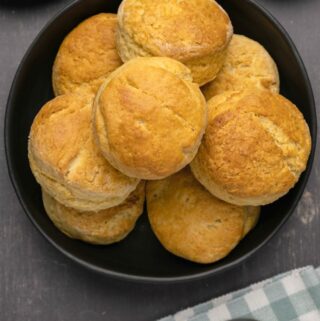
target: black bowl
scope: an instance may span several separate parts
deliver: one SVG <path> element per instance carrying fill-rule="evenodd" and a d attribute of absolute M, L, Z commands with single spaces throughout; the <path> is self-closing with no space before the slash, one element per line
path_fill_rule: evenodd
<path fill-rule="evenodd" d="M 244 34 L 262 43 L 272 55 L 279 68 L 281 79 L 281 90 L 283 94 L 297 104 L 304 115 L 310 127 L 313 140 L 313 148 L 307 169 L 293 190 L 274 204 L 263 208 L 261 220 L 258 225 L 239 245 L 228 257 L 216 263 L 204 266 L 185 261 L 166 252 L 152 233 L 145 214 L 138 222 L 137 227 L 122 243 L 106 246 L 93 246 L 69 238 L 56 229 L 45 213 L 41 199 L 40 188 L 34 179 L 30 170 L 27 157 L 27 139 L 32 120 L 43 104 L 53 97 L 51 82 L 51 68 L 59 46 L 66 34 L 81 21 L 90 16 L 103 11 L 116 13 L 120 0 L 80 0 L 67 7 L 45 27 L 32 44 L 22 61 L 13 83 L 8 101 L 5 122 L 5 140 L 7 160 L 11 179 L 21 204 L 31 220 L 42 234 L 58 249 L 72 259 L 91 269 L 111 276 L 142 281 L 161 282 L 190 280 L 214 274 L 240 263 L 259 249 L 276 233 L 293 212 L 301 196 L 310 173 L 315 148 L 317 124 L 314 100 L 310 83 L 304 66 L 295 47 L 286 32 L 274 18 L 256 3 L 248 0 L 224 0 L 220 2 L 232 19 L 236 33 Z"/>

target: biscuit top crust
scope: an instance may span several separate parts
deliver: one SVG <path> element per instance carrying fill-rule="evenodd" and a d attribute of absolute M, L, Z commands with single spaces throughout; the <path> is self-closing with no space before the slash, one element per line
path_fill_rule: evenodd
<path fill-rule="evenodd" d="M 81 23 L 67 35 L 61 45 L 56 58 L 53 69 L 53 86 L 56 95 L 59 95 L 72 92 L 78 87 L 83 84 L 88 84 L 97 87 L 107 75 L 119 67 L 122 62 L 116 50 L 115 37 L 115 33 L 117 21 L 117 16 L 114 14 L 101 13 L 87 19 Z"/>
<path fill-rule="evenodd" d="M 193 171 L 197 173 L 197 167 L 206 168 L 206 174 L 204 180 L 211 178 L 229 194 L 242 197 L 249 197 L 263 195 L 278 195 L 289 189 L 298 179 L 301 172 L 305 170 L 311 147 L 311 141 L 309 129 L 301 113 L 295 105 L 281 95 L 259 90 L 243 92 L 229 92 L 213 97 L 208 103 L 208 127 L 198 153 L 192 165 Z"/>
<path fill-rule="evenodd" d="M 242 207 L 230 204 L 220 200 L 209 193 L 194 177 L 188 166 L 181 171 L 163 180 L 153 181 L 147 182 L 147 199 L 148 213 L 152 228 L 161 242 L 167 249 L 175 254 L 200 263 L 209 263 L 220 259 L 230 252 L 235 247 L 242 237 L 244 229 L 244 223 L 247 216 L 248 207 Z"/>
<path fill-rule="evenodd" d="M 153 175 L 156 177 L 171 174 L 173 169 L 177 170 L 186 165 L 184 161 L 196 152 L 205 129 L 207 118 L 207 109 L 205 101 L 198 86 L 191 82 L 190 70 L 179 62 L 169 58 L 136 58 L 127 63 L 117 70 L 101 88 L 95 103 L 96 111 L 95 117 L 97 134 L 100 145 L 112 164 L 116 167 L 118 162 L 136 169 L 140 172 L 144 172 L 148 177 Z M 113 155 L 115 160 L 109 158 Z"/>
<path fill-rule="evenodd" d="M 60 180 L 64 180 L 75 187 L 79 187 L 93 193 L 99 192 L 106 193 L 117 193 L 123 189 L 126 191 L 128 186 L 134 186 L 138 184 L 138 180 L 126 176 L 121 173 L 110 165 L 101 154 L 93 139 L 91 124 L 92 103 L 93 97 L 89 95 L 69 94 L 59 96 L 45 104 L 36 117 L 32 126 L 29 139 L 29 150 L 38 166 L 44 175 Z"/>
<path fill-rule="evenodd" d="M 138 46 L 142 47 L 145 51 L 154 56 L 167 56 L 182 61 L 188 60 L 192 58 L 200 57 L 210 55 L 224 48 L 229 41 L 233 33 L 233 29 L 229 18 L 225 11 L 214 1 L 210 0 L 163 0 L 159 1 L 149 0 L 124 0 L 121 5 L 118 12 L 118 25 L 121 31 L 127 34 Z"/>
<path fill-rule="evenodd" d="M 225 91 L 230 91 L 245 90 L 251 88 L 265 89 L 279 94 L 280 81 L 277 67 L 271 56 L 261 44 L 249 38 L 242 35 L 234 34 L 228 48 L 225 62 L 223 67 L 215 80 L 205 85 L 202 89 L 207 100 L 218 94 L 220 94 Z"/>

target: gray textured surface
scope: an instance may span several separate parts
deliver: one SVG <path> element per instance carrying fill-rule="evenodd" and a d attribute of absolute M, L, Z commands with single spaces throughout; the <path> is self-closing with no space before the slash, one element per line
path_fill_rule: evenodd
<path fill-rule="evenodd" d="M 48 244 L 32 225 L 23 212 L 15 195 L 8 177 L 5 161 L 3 141 L 3 121 L 7 97 L 12 80 L 18 64 L 31 41 L 49 18 L 64 5 L 64 1 L 48 3 L 29 9 L 22 8 L 14 9 L 2 6 L 0 2 L 0 165 L 0 291 L 0 320 L 49 321 L 67 320 L 88 321 L 104 320 L 119 321 L 151 320 L 210 298 L 289 269 L 309 264 L 320 265 L 319 246 L 320 242 L 319 193 L 320 186 L 318 166 L 319 160 L 317 156 L 310 181 L 298 208 L 291 219 L 281 231 L 270 243 L 242 265 L 230 271 L 212 278 L 187 284 L 159 286 L 132 284 L 106 278 L 96 275 L 73 263 Z M 261 2 L 277 17 L 287 30 L 296 44 L 306 65 L 314 89 L 317 106 L 320 102 L 320 19 L 320 0 L 265 0 Z"/>

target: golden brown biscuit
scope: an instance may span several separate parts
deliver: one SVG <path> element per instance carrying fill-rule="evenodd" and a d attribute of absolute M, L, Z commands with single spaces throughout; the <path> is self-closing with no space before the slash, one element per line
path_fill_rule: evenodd
<path fill-rule="evenodd" d="M 81 211 L 96 211 L 115 206 L 123 202 L 136 187 L 140 180 L 127 177 L 112 167 L 101 154 L 94 142 L 91 125 L 92 105 L 93 97 L 88 95 L 72 94 L 59 96 L 45 104 L 34 120 L 29 137 L 29 158 L 31 168 L 38 182 L 44 190 L 65 206 L 71 207 Z"/>
<path fill-rule="evenodd" d="M 225 91 L 234 91 L 252 88 L 265 89 L 279 94 L 279 76 L 276 64 L 264 47 L 257 42 L 242 35 L 234 35 L 228 48 L 226 59 L 222 69 L 221 70 L 215 80 L 205 85 L 202 90 L 207 100 L 218 94 L 222 93 Z"/>
<path fill-rule="evenodd" d="M 124 62 L 136 57 L 151 56 L 164 56 L 173 58 L 184 63 L 191 71 L 195 82 L 202 85 L 214 79 L 221 68 L 225 58 L 226 50 L 233 33 L 233 28 L 230 19 L 224 10 L 214 0 L 183 0 L 179 1 L 165 0 L 160 1 L 148 0 L 123 0 L 118 11 L 117 47 L 120 56 Z"/>
<path fill-rule="evenodd" d="M 247 209 L 247 216 L 245 220 L 243 237 L 244 237 L 255 227 L 258 222 L 260 215 L 260 207 L 248 206 Z"/>
<path fill-rule="evenodd" d="M 230 203 L 238 205 L 263 205 L 273 202 L 288 192 L 295 184 L 305 169 L 310 152 L 311 144 L 309 129 L 301 113 L 295 105 L 281 95 L 265 91 L 254 90 L 245 92 L 228 92 L 214 97 L 208 102 L 209 116 L 209 122 L 207 130 L 197 155 L 191 164 L 191 169 L 196 177 L 213 195 Z"/>
<path fill-rule="evenodd" d="M 125 201 L 118 206 L 96 212 L 89 211 L 85 212 L 80 212 L 65 206 L 58 202 L 43 190 L 43 204 L 48 215 L 57 228 L 70 237 L 94 244 L 110 244 L 124 239 L 133 229 L 138 218 L 143 212 L 143 207 L 145 196 L 145 183 L 141 182 Z"/>
<path fill-rule="evenodd" d="M 192 82 L 190 70 L 179 62 L 169 58 L 152 57 L 154 58 L 136 58 L 125 64 L 113 73 L 109 77 L 99 90 L 94 106 L 94 132 L 100 149 L 109 162 L 120 171 L 129 176 L 144 179 L 159 179 L 170 175 L 187 165 L 195 156 L 205 129 L 207 118 L 206 102 L 198 86 Z"/>
<path fill-rule="evenodd" d="M 152 229 L 159 240 L 168 251 L 176 255 L 195 262 L 202 263 L 212 263 L 225 257 L 238 243 L 243 237 L 245 221 L 250 207 L 243 207 L 232 205 L 218 199 L 210 194 L 193 176 L 189 168 L 187 166 L 185 169 L 163 180 L 147 182 L 146 194 L 147 196 L 147 206 L 149 219 Z"/>
<path fill-rule="evenodd" d="M 117 17 L 113 14 L 101 13 L 87 19 L 81 23 L 67 35 L 61 45 L 54 63 L 52 79 L 55 96 L 72 92 L 82 85 L 90 87 L 95 94 L 99 87 L 109 74 L 120 66 L 122 63 L 115 47 L 115 33 Z"/>

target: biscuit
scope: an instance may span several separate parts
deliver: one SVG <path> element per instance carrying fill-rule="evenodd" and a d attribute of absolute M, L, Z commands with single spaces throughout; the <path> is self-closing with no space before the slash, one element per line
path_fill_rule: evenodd
<path fill-rule="evenodd" d="M 311 139 L 308 126 L 301 113 L 295 105 L 281 95 L 264 90 L 253 90 L 244 92 L 226 92 L 212 98 L 208 103 L 209 120 L 207 130 L 197 155 L 191 164 L 191 168 L 196 178 L 215 196 L 227 202 L 238 205 L 265 205 L 273 202 L 287 193 L 295 184 L 306 167 L 311 147 Z"/>
<path fill-rule="evenodd" d="M 194 177 L 188 166 L 185 169 L 165 179 L 156 181 L 151 181 L 147 182 L 146 194 L 148 214 L 151 227 L 161 244 L 170 252 L 178 256 L 194 262 L 203 263 L 212 263 L 221 259 L 230 253 L 243 237 L 245 222 L 250 207 L 243 207 L 232 205 L 218 199 L 209 193 Z"/>
<path fill-rule="evenodd" d="M 109 76 L 107 80 L 101 87 L 95 99 L 93 121 L 95 138 L 102 152 L 111 165 L 128 176 L 143 179 L 159 179 L 171 175 L 190 163 L 196 154 L 206 127 L 207 117 L 207 109 L 205 100 L 198 86 L 192 82 L 192 78 L 189 69 L 179 62 L 169 58 L 161 57 L 146 57 L 132 59 Z"/>
<path fill-rule="evenodd" d="M 202 90 L 207 100 L 225 91 L 234 91 L 252 88 L 265 89 L 279 94 L 279 89 L 280 83 L 278 70 L 276 65 L 272 58 L 263 46 L 253 40 L 241 35 L 234 35 L 229 45 L 225 62 L 221 70 L 215 80 L 205 85 Z"/>
<path fill-rule="evenodd" d="M 81 23 L 67 35 L 60 47 L 53 66 L 52 80 L 55 96 L 73 92 L 81 86 L 88 86 L 95 93 L 108 75 L 122 64 L 122 62 L 117 52 L 115 45 L 115 33 L 117 17 L 113 14 L 101 13 L 87 19 Z"/>
<path fill-rule="evenodd" d="M 143 212 L 143 207 L 145 196 L 144 182 L 140 182 L 138 186 L 123 203 L 117 206 L 96 212 L 89 211 L 85 212 L 80 212 L 74 209 L 66 207 L 58 202 L 43 190 L 43 203 L 46 211 L 49 217 L 58 229 L 71 238 L 78 239 L 90 243 L 104 245 L 120 241 L 126 237 L 133 229 L 138 218 Z"/>
<path fill-rule="evenodd" d="M 226 50 L 233 34 L 233 27 L 227 14 L 214 0 L 185 0 L 177 1 L 165 0 L 161 1 L 147 0 L 123 0 L 118 11 L 118 26 L 116 36 L 116 44 L 121 59 L 125 62 L 135 57 L 156 56 L 164 56 L 178 60 L 186 65 L 191 70 L 194 82 L 202 85 L 214 79 L 222 66 L 226 55 Z"/>
<path fill-rule="evenodd" d="M 36 179 L 45 191 L 65 206 L 74 208 L 79 211 L 96 211 L 115 206 L 123 202 L 136 187 L 139 182 L 139 179 L 129 178 L 112 167 L 101 154 L 94 142 L 91 125 L 92 105 L 93 97 L 89 95 L 72 94 L 59 96 L 45 104 L 34 120 L 30 131 L 28 152 L 31 169 Z"/>

